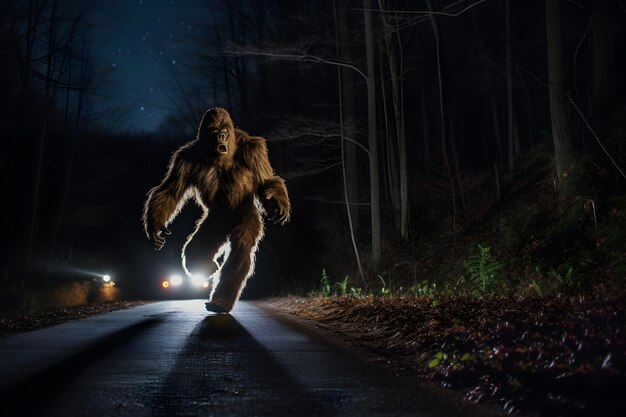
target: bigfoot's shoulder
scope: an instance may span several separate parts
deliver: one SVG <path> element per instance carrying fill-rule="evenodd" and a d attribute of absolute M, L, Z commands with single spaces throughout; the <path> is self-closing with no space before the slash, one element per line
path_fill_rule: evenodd
<path fill-rule="evenodd" d="M 266 140 L 262 137 L 258 136 L 252 136 L 242 130 L 236 129 L 237 149 L 237 153 L 236 157 L 238 161 L 251 170 L 256 176 L 259 182 L 274 175 L 274 172 L 269 162 Z"/>
<path fill-rule="evenodd" d="M 196 139 L 186 143 L 181 146 L 174 152 L 173 157 L 174 159 L 178 160 L 182 163 L 196 163 L 205 161 L 208 149 L 201 149 L 203 148 L 208 148 L 202 144 L 198 139 Z"/>

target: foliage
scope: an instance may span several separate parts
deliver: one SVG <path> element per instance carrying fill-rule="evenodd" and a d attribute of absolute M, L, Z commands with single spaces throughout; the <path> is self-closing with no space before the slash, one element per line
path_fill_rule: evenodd
<path fill-rule="evenodd" d="M 428 364 L 428 368 L 434 368 L 440 366 L 450 366 L 454 368 L 459 369 L 466 365 L 476 362 L 479 357 L 476 353 L 472 353 L 466 352 L 461 354 L 457 352 L 450 354 L 443 351 L 438 351 L 433 357 Z M 482 354 L 480 358 L 482 361 Z"/>
<path fill-rule="evenodd" d="M 322 296 L 327 297 L 333 295 L 332 292 L 332 284 L 331 286 L 330 278 L 325 269 L 324 267 L 322 270 L 320 283 L 321 281 L 321 289 L 320 291 Z"/>
<path fill-rule="evenodd" d="M 320 282 L 321 286 L 319 293 L 322 297 L 341 296 L 348 294 L 348 287 L 349 277 L 347 276 L 342 280 L 333 283 L 330 278 L 329 274 L 327 273 L 325 268 L 322 269 Z M 350 294 L 356 296 L 360 296 L 361 290 L 360 288 L 356 288 L 350 287 Z"/>
<path fill-rule="evenodd" d="M 391 295 L 391 291 L 389 287 L 384 279 L 381 275 L 378 275 L 378 277 L 381 283 L 381 286 L 379 290 L 379 295 L 384 296 L 389 296 Z"/>
<path fill-rule="evenodd" d="M 315 298 L 293 301 L 293 312 L 302 317 L 319 321 L 364 344 L 405 366 L 408 357 L 417 376 L 435 378 L 447 386 L 462 389 L 470 400 L 513 404 L 517 407 L 544 407 L 553 414 L 557 407 L 565 407 L 562 415 L 586 415 L 588 410 L 596 410 L 605 400 L 609 407 L 615 406 L 616 395 L 624 385 L 626 361 L 626 335 L 621 330 L 626 322 L 625 293 L 613 293 L 611 298 L 586 296 L 506 297 L 478 298 L 462 296 L 441 297 L 439 308 L 433 308 L 430 299 L 422 297 Z M 613 412 L 601 413 L 596 415 L 618 415 Z M 393 344 L 389 338 L 380 335 L 393 335 Z M 571 404 L 584 408 L 570 409 Z M 557 398 L 552 392 L 560 392 Z M 568 268 L 560 274 L 567 274 Z"/>
<path fill-rule="evenodd" d="M 335 285 L 337 292 L 338 295 L 346 295 L 348 282 L 348 276 L 346 276 L 342 281 L 338 281 Z"/>
<path fill-rule="evenodd" d="M 360 288 L 350 287 L 350 295 L 354 297 L 361 297 L 362 295 L 362 289 Z"/>
<path fill-rule="evenodd" d="M 545 274 L 541 273 L 539 267 L 535 267 L 535 272 L 530 279 L 529 289 L 540 297 L 545 297 L 556 294 L 575 294 L 584 288 L 583 278 L 580 274 L 576 274 L 573 266 L 569 265 L 562 265 L 556 268 L 551 267 Z"/>
<path fill-rule="evenodd" d="M 567 293 L 571 293 L 575 291 L 578 287 L 578 282 L 574 278 L 573 271 L 573 267 L 570 265 L 566 272 L 562 273 L 554 269 L 550 269 L 547 274 L 548 278 L 553 282 L 557 289 Z"/>
<path fill-rule="evenodd" d="M 469 286 L 469 294 L 476 296 L 482 296 L 493 295 L 502 287 L 501 264 L 494 260 L 490 253 L 491 248 L 488 246 L 482 246 L 478 243 L 479 253 L 468 257 L 464 264 L 467 276 L 464 275 L 459 278 L 459 284 Z"/>
<path fill-rule="evenodd" d="M 412 295 L 422 296 L 427 297 L 432 297 L 438 294 L 436 283 L 430 283 L 430 282 L 426 280 L 421 281 L 416 283 L 408 289 L 408 293 Z"/>

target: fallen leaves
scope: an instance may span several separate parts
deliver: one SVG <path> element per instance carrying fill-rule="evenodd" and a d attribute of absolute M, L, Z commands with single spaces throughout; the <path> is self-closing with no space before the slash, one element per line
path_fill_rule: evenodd
<path fill-rule="evenodd" d="M 433 308 L 433 299 L 425 297 L 339 297 L 294 299 L 284 307 L 296 315 L 321 322 L 415 370 L 418 376 L 440 380 L 443 385 L 463 390 L 468 401 L 497 403 L 507 411 L 538 411 L 558 415 L 595 413 L 608 415 L 626 410 L 626 400 L 622 398 L 626 388 L 626 294 L 609 299 L 599 299 L 585 296 L 517 299 L 509 297 L 491 297 L 485 298 L 449 297 L 437 298 L 437 307 Z"/>

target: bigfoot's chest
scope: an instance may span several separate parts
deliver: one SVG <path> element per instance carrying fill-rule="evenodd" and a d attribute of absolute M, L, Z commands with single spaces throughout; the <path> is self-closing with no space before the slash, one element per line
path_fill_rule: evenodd
<path fill-rule="evenodd" d="M 224 199 L 226 204 L 231 208 L 237 207 L 241 202 L 254 193 L 255 188 L 254 177 L 252 171 L 244 167 L 239 167 L 232 169 L 220 169 L 212 168 L 208 174 L 203 178 L 201 178 L 198 184 L 199 191 L 206 203 L 211 204 L 217 199 Z"/>

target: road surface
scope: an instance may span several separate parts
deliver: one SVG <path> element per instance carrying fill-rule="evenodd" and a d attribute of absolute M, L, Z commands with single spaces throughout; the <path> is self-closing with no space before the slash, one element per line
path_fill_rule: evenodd
<path fill-rule="evenodd" d="M 186 300 L 155 303 L 38 331 L 0 339 L 0 392 L 2 396 L 0 415 L 64 416 L 221 416 L 466 416 L 490 414 L 494 412 L 459 401 L 458 395 L 440 389 L 433 383 L 419 381 L 408 376 L 398 376 L 374 363 L 359 359 L 303 326 L 287 322 L 252 303 L 239 302 L 232 314 L 217 315 L 205 312 L 203 300 Z"/>

